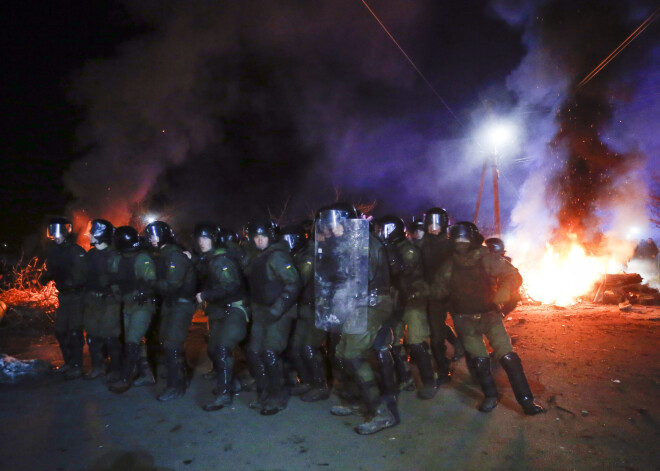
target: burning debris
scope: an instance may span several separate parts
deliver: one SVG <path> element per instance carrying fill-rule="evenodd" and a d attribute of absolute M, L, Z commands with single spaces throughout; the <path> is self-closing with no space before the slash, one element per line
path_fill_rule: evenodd
<path fill-rule="evenodd" d="M 45 263 L 41 262 L 35 257 L 24 265 L 20 262 L 13 267 L 8 277 L 9 279 L 5 288 L 0 290 L 0 301 L 4 302 L 10 309 L 25 308 L 45 313 L 48 320 L 52 323 L 54 314 L 58 306 L 57 290 L 53 281 L 43 286 L 39 281 L 41 275 L 45 268 Z"/>

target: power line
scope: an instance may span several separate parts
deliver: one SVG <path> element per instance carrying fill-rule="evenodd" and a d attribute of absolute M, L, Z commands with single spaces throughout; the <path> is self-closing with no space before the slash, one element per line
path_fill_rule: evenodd
<path fill-rule="evenodd" d="M 579 88 L 585 85 L 590 81 L 605 67 L 650 25 L 660 16 L 660 7 L 659 7 L 636 28 L 632 33 L 593 70 L 578 84 L 578 88 Z"/>
<path fill-rule="evenodd" d="M 424 81 L 434 94 L 460 125 L 463 126 L 461 121 L 437 91 L 413 61 L 396 40 L 383 23 L 367 3 L 365 0 L 361 0 L 361 1 L 393 42 L 414 69 Z"/>

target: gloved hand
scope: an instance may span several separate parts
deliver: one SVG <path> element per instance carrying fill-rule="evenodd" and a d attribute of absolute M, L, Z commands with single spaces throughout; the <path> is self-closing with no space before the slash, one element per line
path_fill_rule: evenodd
<path fill-rule="evenodd" d="M 383 324 L 379 330 L 376 336 L 372 345 L 372 348 L 376 350 L 381 350 L 387 345 L 392 345 L 394 337 L 392 327 L 387 324 Z"/>
<path fill-rule="evenodd" d="M 493 303 L 499 305 L 506 303 L 510 298 L 510 293 L 506 290 L 502 289 L 498 289 L 494 295 L 493 299 Z"/>

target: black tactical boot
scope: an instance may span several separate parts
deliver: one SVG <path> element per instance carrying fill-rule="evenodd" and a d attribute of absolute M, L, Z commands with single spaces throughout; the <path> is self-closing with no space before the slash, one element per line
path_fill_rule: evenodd
<path fill-rule="evenodd" d="M 249 349 L 245 350 L 246 355 L 250 372 L 256 386 L 257 396 L 256 401 L 251 402 L 249 406 L 251 408 L 257 408 L 261 409 L 266 401 L 267 397 L 267 392 L 268 380 L 266 376 L 266 372 L 264 363 L 260 354 Z"/>
<path fill-rule="evenodd" d="M 415 344 L 410 346 L 411 356 L 418 368 L 422 382 L 422 388 L 417 392 L 417 396 L 421 399 L 432 399 L 436 394 L 438 390 L 436 383 L 430 354 L 428 350 L 428 345 L 425 343 Z"/>
<path fill-rule="evenodd" d="M 453 355 L 451 359 L 454 363 L 458 361 L 464 356 L 466 352 L 462 342 L 459 337 L 457 337 L 453 330 L 449 325 L 445 325 L 445 332 L 447 341 L 451 344 L 454 350 Z"/>
<path fill-rule="evenodd" d="M 330 395 L 327 383 L 327 379 L 322 357 L 318 349 L 310 345 L 306 345 L 302 347 L 302 356 L 307 368 L 311 373 L 311 388 L 308 392 L 301 396 L 301 400 L 305 402 L 313 402 L 328 399 Z"/>
<path fill-rule="evenodd" d="M 311 383 L 312 379 L 309 371 L 309 367 L 304 360 L 302 349 L 305 347 L 301 347 L 300 349 L 293 349 L 289 354 L 290 359 L 297 373 L 297 380 L 293 386 L 289 390 L 291 396 L 300 396 L 310 391 L 312 387 Z"/>
<path fill-rule="evenodd" d="M 208 411 L 215 411 L 232 404 L 232 395 L 231 390 L 233 378 L 233 359 L 231 350 L 223 346 L 217 346 L 214 352 L 214 363 L 217 368 L 217 384 L 215 389 L 217 392 L 217 396 L 215 400 L 203 406 L 203 410 Z"/>
<path fill-rule="evenodd" d="M 546 412 L 544 408 L 535 401 L 524 372 L 520 358 L 514 351 L 505 355 L 500 359 L 500 363 L 506 372 L 518 403 L 522 406 L 523 410 L 526 415 L 534 415 Z"/>
<path fill-rule="evenodd" d="M 132 379 L 139 354 L 139 345 L 135 343 L 127 343 L 125 346 L 125 352 L 121 372 L 121 379 L 109 386 L 109 390 L 115 393 L 120 394 L 129 390 L 132 385 Z"/>
<path fill-rule="evenodd" d="M 376 352 L 376 356 L 380 375 L 381 384 L 383 395 L 394 396 L 398 395 L 398 390 L 395 379 L 394 366 L 394 362 L 390 350 L 381 350 Z"/>
<path fill-rule="evenodd" d="M 283 386 L 283 381 L 279 357 L 276 352 L 269 350 L 265 350 L 262 356 L 268 382 L 268 398 L 260 411 L 262 415 L 274 415 L 286 408 L 288 400 L 288 396 Z"/>
<path fill-rule="evenodd" d="M 144 386 L 155 385 L 156 381 L 150 365 L 148 360 L 146 344 L 141 343 L 140 346 L 140 351 L 139 356 L 137 362 L 137 377 L 133 381 L 133 386 L 137 387 Z"/>
<path fill-rule="evenodd" d="M 114 337 L 105 337 L 104 341 L 110 361 L 106 379 L 106 384 L 111 384 L 117 381 L 121 378 L 121 361 L 122 363 L 121 352 L 122 348 L 119 339 Z"/>
<path fill-rule="evenodd" d="M 491 412 L 497 405 L 498 399 L 498 395 L 494 379 L 490 366 L 490 357 L 478 357 L 473 359 L 475 370 L 477 374 L 479 382 L 485 397 L 478 409 L 483 412 Z"/>
<path fill-rule="evenodd" d="M 366 406 L 368 415 L 364 423 L 355 428 L 356 433 L 364 435 L 376 433 L 386 428 L 393 427 L 399 423 L 398 413 L 395 396 L 394 394 L 385 394 L 386 402 L 380 397 L 375 383 L 370 381 L 365 381 L 360 374 L 360 369 L 365 361 L 361 359 L 351 359 L 347 361 L 347 366 L 351 375 L 359 388 L 362 400 Z M 385 365 L 389 362 L 380 355 L 379 361 L 379 365 Z M 391 388 L 394 388 L 393 371 L 393 362 L 392 360 L 391 373 Z M 390 386 L 384 386 L 385 390 Z M 389 354 L 389 349 L 385 352 Z"/>
<path fill-rule="evenodd" d="M 174 347 L 165 347 L 165 352 L 167 368 L 167 388 L 156 398 L 160 401 L 169 401 L 174 400 L 183 396 L 185 392 L 186 383 L 185 372 L 185 361 L 182 348 Z"/>
<path fill-rule="evenodd" d="M 88 380 L 92 380 L 104 375 L 105 374 L 103 350 L 104 346 L 104 339 L 101 337 L 91 337 L 87 336 L 87 343 L 90 357 L 92 368 L 88 373 L 84 375 L 84 379 Z"/>
<path fill-rule="evenodd" d="M 438 377 L 435 384 L 439 387 L 447 383 L 451 380 L 451 376 L 449 368 L 449 361 L 446 357 L 446 346 L 444 340 L 441 342 L 432 342 L 431 347 L 433 357 L 436 363 L 437 373 Z"/>
<path fill-rule="evenodd" d="M 396 345 L 392 347 L 392 355 L 400 390 L 405 391 L 414 391 L 415 387 L 410 370 L 410 366 L 405 348 L 403 345 Z"/>
<path fill-rule="evenodd" d="M 69 344 L 69 332 L 56 332 L 55 335 L 57 341 L 62 355 L 63 364 L 54 370 L 59 373 L 64 373 L 71 368 L 71 348 Z"/>
<path fill-rule="evenodd" d="M 70 331 L 68 336 L 69 344 L 71 351 L 71 358 L 70 369 L 64 373 L 64 380 L 73 380 L 82 377 L 83 352 L 85 340 L 83 331 L 79 331 Z"/>

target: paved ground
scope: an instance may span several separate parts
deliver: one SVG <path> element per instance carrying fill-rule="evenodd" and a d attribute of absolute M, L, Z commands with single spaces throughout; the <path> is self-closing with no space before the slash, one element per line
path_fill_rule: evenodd
<path fill-rule="evenodd" d="M 113 395 L 98 381 L 63 381 L 55 375 L 16 385 L 0 385 L 0 470 L 125 470 L 388 470 L 489 469 L 610 470 L 660 470 L 659 435 L 660 338 L 658 332 L 660 308 L 642 308 L 627 314 L 613 307 L 584 305 L 574 308 L 527 307 L 515 311 L 506 322 L 538 398 L 549 406 L 549 413 L 533 417 L 522 416 L 501 368 L 494 371 L 503 397 L 499 407 L 489 415 L 474 409 L 481 395 L 468 378 L 463 361 L 457 365 L 454 380 L 431 401 L 421 401 L 405 391 L 400 397 L 401 425 L 369 437 L 357 436 L 352 429 L 361 419 L 332 417 L 327 411 L 332 400 L 310 405 L 293 398 L 288 408 L 277 416 L 263 417 L 246 406 L 256 393 L 240 393 L 231 408 L 208 414 L 199 407 L 210 399 L 211 383 L 200 378 L 207 367 L 201 329 L 196 327 L 189 338 L 190 361 L 195 367 L 195 377 L 185 397 L 166 404 L 154 399 L 161 386 L 133 389 L 121 396 Z M 21 358 L 52 358 L 56 351 L 48 339 L 18 348 L 16 341 L 0 343 L 0 349 Z"/>

